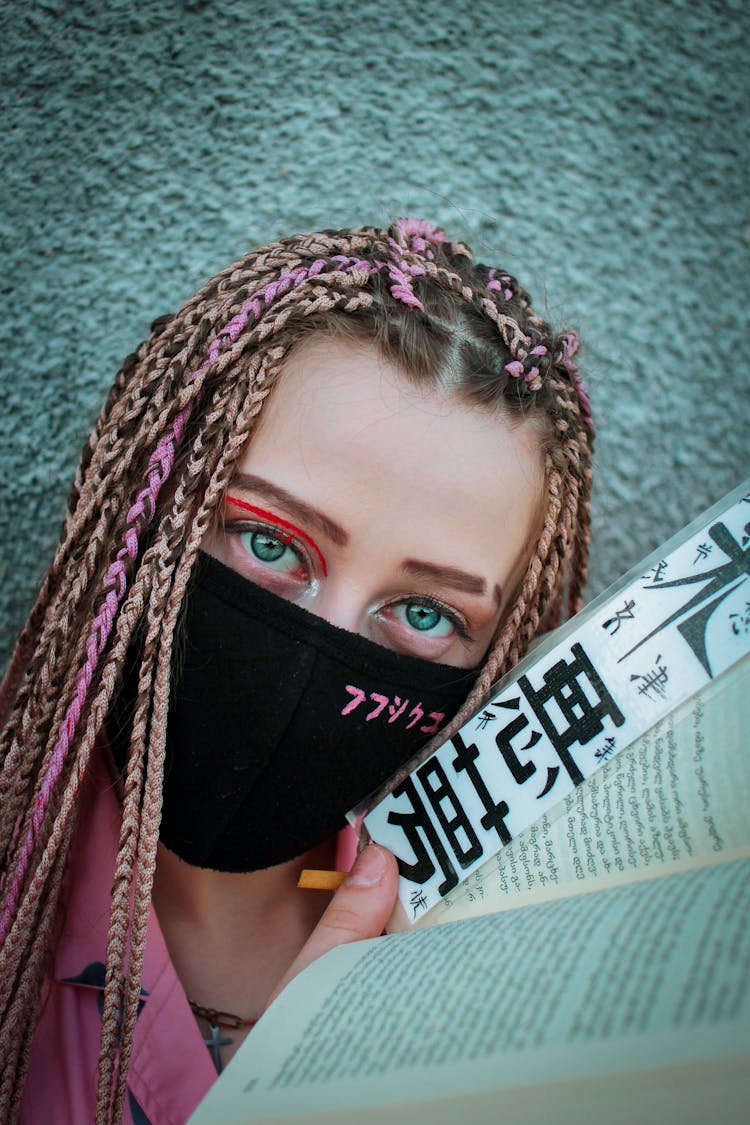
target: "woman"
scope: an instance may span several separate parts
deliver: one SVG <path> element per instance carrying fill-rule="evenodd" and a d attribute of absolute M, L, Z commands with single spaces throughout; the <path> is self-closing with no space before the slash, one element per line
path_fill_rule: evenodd
<path fill-rule="evenodd" d="M 78 468 L 60 547 L 15 652 L 4 683 L 2 969 L 3 1110 L 24 1120 L 183 1120 L 242 1037 L 288 978 L 332 944 L 380 933 L 395 899 L 396 863 L 380 848 L 365 849 L 327 911 L 295 882 L 302 866 L 330 866 L 345 811 L 390 776 L 441 727 L 460 722 L 495 679 L 519 659 L 533 636 L 580 606 L 588 546 L 592 435 L 590 410 L 574 364 L 575 336 L 553 334 L 511 276 L 473 263 L 469 249 L 419 220 L 400 220 L 391 230 L 360 229 L 288 239 L 250 255 L 215 278 L 173 318 L 162 319 L 120 372 Z M 382 701 L 373 710 L 356 706 L 363 694 Z M 100 1037 L 98 1079 L 92 1052 Z"/>

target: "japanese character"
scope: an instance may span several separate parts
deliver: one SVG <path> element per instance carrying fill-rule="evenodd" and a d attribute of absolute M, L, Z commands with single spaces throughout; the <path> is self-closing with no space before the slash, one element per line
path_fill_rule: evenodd
<path fill-rule="evenodd" d="M 500 707 L 506 709 L 518 711 L 520 708 L 520 695 L 512 698 L 489 703 L 491 707 Z"/>
<path fill-rule="evenodd" d="M 746 634 L 750 629 L 750 602 L 746 602 L 744 611 L 741 613 L 730 613 L 729 618 L 732 622 L 732 632 L 736 635 L 740 635 L 740 627 Z"/>
<path fill-rule="evenodd" d="M 413 909 L 413 920 L 416 919 L 418 909 L 426 909 L 427 905 L 426 898 L 423 891 L 416 887 L 411 894 L 410 901 L 410 905 Z"/>
<path fill-rule="evenodd" d="M 708 558 L 713 548 L 712 544 L 703 543 L 698 545 L 696 557 L 692 564 L 695 565 L 702 559 Z"/>
<path fill-rule="evenodd" d="M 370 721 L 379 716 L 385 707 L 389 702 L 389 698 L 378 693 L 370 692 L 370 699 L 378 702 L 377 706 L 372 711 L 366 715 L 366 721 Z"/>
<path fill-rule="evenodd" d="M 626 720 L 581 645 L 576 643 L 571 646 L 572 662 L 560 660 L 544 674 L 542 687 L 536 690 L 525 675 L 519 678 L 519 685 L 573 782 L 577 785 L 583 781 L 583 775 L 569 752 L 569 747 L 576 743 L 584 745 L 603 731 L 603 719 L 610 717 L 615 726 L 621 726 Z M 545 705 L 554 701 L 562 714 L 565 726 L 559 731 Z M 586 679 L 598 699 L 592 705 L 583 689 L 580 679 Z"/>
<path fill-rule="evenodd" d="M 522 784 L 537 770 L 533 762 L 521 762 L 512 744 L 513 737 L 530 724 L 524 714 L 520 714 L 503 728 L 496 736 L 496 744 L 504 760 L 517 784 Z M 520 748 L 522 752 L 531 749 L 542 737 L 541 732 L 533 731 L 526 745 Z"/>
<path fill-rule="evenodd" d="M 439 759 L 435 757 L 429 759 L 418 768 L 416 773 L 427 795 L 431 805 L 461 867 L 466 868 L 482 856 L 483 850 L 469 818 L 466 813 L 449 781 L 444 768 Z"/>
<path fill-rule="evenodd" d="M 473 744 L 466 745 L 458 732 L 457 733 L 452 736 L 451 742 L 457 752 L 451 764 L 453 769 L 458 773 L 465 771 L 485 809 L 485 813 L 480 822 L 482 827 L 488 831 L 495 829 L 502 844 L 508 843 L 512 837 L 504 819 L 509 814 L 509 805 L 504 801 L 494 802 L 475 763 L 479 755 L 477 747 Z"/>
<path fill-rule="evenodd" d="M 497 720 L 497 715 L 494 715 L 490 710 L 484 710 L 477 719 L 477 729 L 484 730 L 488 723 Z"/>
<path fill-rule="evenodd" d="M 728 558 L 727 562 L 711 570 L 662 583 L 660 589 L 679 587 L 700 582 L 706 585 L 683 606 L 673 613 L 620 658 L 620 662 L 628 657 L 651 638 L 680 618 L 685 618 L 676 627 L 708 674 L 713 676 L 706 647 L 706 630 L 711 616 L 720 603 L 750 576 L 750 523 L 745 525 L 742 543 L 738 543 L 724 523 L 716 523 L 709 528 L 708 535 Z"/>
<path fill-rule="evenodd" d="M 346 685 L 346 691 L 353 695 L 354 697 L 351 702 L 346 705 L 341 711 L 341 715 L 347 715 L 357 708 L 356 707 L 365 700 L 366 696 L 363 690 L 353 685 Z"/>
<path fill-rule="evenodd" d="M 613 627 L 609 635 L 614 636 L 618 631 L 623 621 L 635 619 L 633 611 L 636 603 L 631 599 L 625 602 L 624 608 L 615 610 L 615 616 L 603 622 L 602 627 L 609 632 L 612 625 Z"/>
<path fill-rule="evenodd" d="M 596 750 L 594 755 L 597 760 L 606 761 L 615 750 L 616 740 L 614 736 L 610 736 L 605 739 L 604 746 Z"/>
<path fill-rule="evenodd" d="M 396 695 L 392 704 L 390 704 L 388 709 L 390 717 L 387 722 L 390 724 L 396 721 L 407 707 L 409 702 L 408 698 L 402 704 L 400 697 Z"/>
<path fill-rule="evenodd" d="M 419 703 L 417 703 L 409 714 L 409 717 L 415 716 L 409 724 L 408 722 L 406 729 L 410 729 L 424 717 L 424 713 Z"/>
<path fill-rule="evenodd" d="M 639 694 L 647 695 L 651 691 L 665 699 L 666 692 L 665 688 L 668 681 L 668 674 L 666 665 L 659 665 L 659 662 L 662 658 L 660 653 L 656 658 L 655 662 L 656 666 L 653 670 L 646 674 L 634 674 L 629 677 L 631 681 L 641 680 L 642 682 L 638 688 Z"/>
<path fill-rule="evenodd" d="M 540 793 L 536 795 L 538 800 L 543 797 L 553 788 L 559 774 L 560 766 L 548 767 L 547 768 L 547 778 L 544 786 Z"/>
<path fill-rule="evenodd" d="M 409 812 L 392 809 L 388 814 L 388 823 L 402 828 L 415 857 L 414 863 L 409 864 L 397 856 L 399 872 L 403 878 L 420 885 L 426 883 L 435 872 L 435 866 L 422 837 L 423 833 L 440 865 L 444 878 L 443 882 L 438 888 L 438 894 L 442 897 L 457 886 L 459 881 L 456 871 L 418 793 L 413 779 L 409 775 L 393 792 L 393 797 L 407 796 L 411 803 Z"/>
<path fill-rule="evenodd" d="M 434 721 L 430 724 L 426 725 L 420 727 L 420 731 L 427 734 L 436 733 L 445 717 L 445 713 L 435 712 L 430 712 L 428 717 Z"/>
<path fill-rule="evenodd" d="M 641 576 L 645 580 L 651 580 L 653 584 L 661 583 L 663 580 L 663 574 L 668 566 L 668 560 L 661 560 L 661 561 L 653 565 L 651 573 Z"/>

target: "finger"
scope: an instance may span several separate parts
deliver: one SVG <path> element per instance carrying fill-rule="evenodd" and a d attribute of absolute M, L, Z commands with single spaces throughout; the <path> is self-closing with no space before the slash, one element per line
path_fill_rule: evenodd
<path fill-rule="evenodd" d="M 398 882 L 398 869 L 396 861 L 390 852 L 378 845 L 370 844 L 358 856 L 349 875 L 333 898 L 310 937 L 268 1000 L 269 1005 L 289 982 L 310 963 L 338 945 L 377 936 L 381 934 L 394 908 Z"/>

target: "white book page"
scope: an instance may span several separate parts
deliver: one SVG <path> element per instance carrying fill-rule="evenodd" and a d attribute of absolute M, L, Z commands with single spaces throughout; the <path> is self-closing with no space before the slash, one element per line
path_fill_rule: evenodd
<path fill-rule="evenodd" d="M 746 657 L 679 707 L 570 794 L 556 811 L 525 830 L 463 883 L 456 891 L 417 922 L 417 926 L 428 926 L 658 875 L 728 859 L 750 842 L 750 658 Z M 389 926 L 389 932 L 405 928 L 412 922 L 397 914 Z"/>
<path fill-rule="evenodd" d="M 382 1120 L 372 1107 L 401 1107 L 381 1114 L 384 1122 L 424 1120 L 408 1108 L 432 1099 L 485 1098 L 486 1092 L 527 1086 L 531 1096 L 542 1084 L 689 1063 L 693 1060 L 732 1059 L 750 1049 L 750 867 L 749 859 L 444 926 L 339 947 L 297 977 L 268 1011 L 190 1121 L 190 1125 L 267 1121 L 308 1114 L 339 1120 L 365 1106 L 368 1120 Z M 735 1074 L 748 1095 L 749 1057 Z"/>

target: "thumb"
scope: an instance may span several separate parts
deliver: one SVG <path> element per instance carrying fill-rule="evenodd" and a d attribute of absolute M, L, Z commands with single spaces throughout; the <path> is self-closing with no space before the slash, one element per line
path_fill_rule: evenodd
<path fill-rule="evenodd" d="M 398 882 L 398 868 L 395 858 L 386 849 L 371 843 L 358 856 L 349 875 L 334 896 L 308 940 L 269 998 L 267 1007 L 289 982 L 309 964 L 338 945 L 377 936 L 381 934 L 395 906 Z"/>

